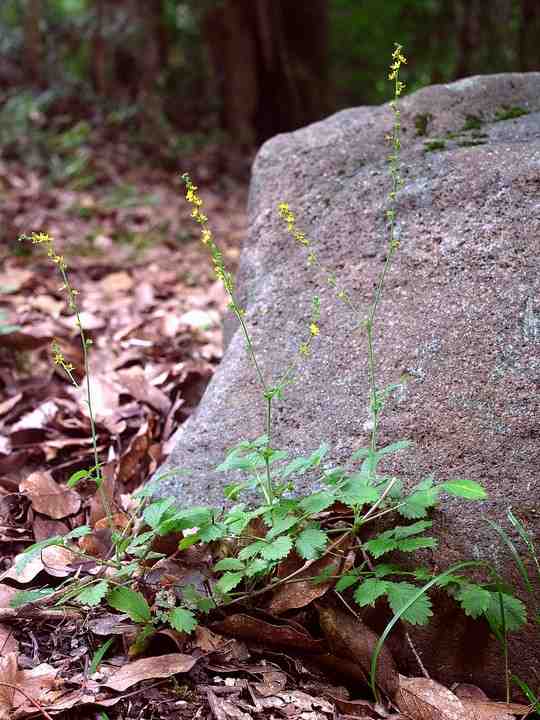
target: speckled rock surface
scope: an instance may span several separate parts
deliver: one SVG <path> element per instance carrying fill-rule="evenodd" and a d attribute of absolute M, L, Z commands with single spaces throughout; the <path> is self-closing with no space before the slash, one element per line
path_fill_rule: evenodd
<path fill-rule="evenodd" d="M 376 340 L 380 385 L 404 378 L 402 389 L 388 406 L 380 442 L 411 438 L 415 450 L 401 456 L 397 468 L 412 481 L 433 472 L 440 480 L 463 475 L 484 483 L 490 500 L 476 505 L 450 499 L 435 519 L 440 548 L 430 560 L 435 568 L 463 559 L 488 557 L 510 578 L 514 572 L 508 555 L 483 518 L 502 521 L 510 504 L 540 540 L 540 73 L 478 77 L 424 89 L 402 101 L 404 188 L 399 199 L 398 230 L 402 245 L 388 279 Z M 293 133 L 275 137 L 262 147 L 255 161 L 250 194 L 250 231 L 240 260 L 239 290 L 265 371 L 276 378 L 288 363 L 305 335 L 313 294 L 320 294 L 322 305 L 321 331 L 312 358 L 303 362 L 276 415 L 278 422 L 274 444 L 298 453 L 315 449 L 324 439 L 331 444 L 333 461 L 340 462 L 366 442 L 366 367 L 364 337 L 353 329 L 349 313 L 306 265 L 300 249 L 289 239 L 275 213 L 278 201 L 287 201 L 297 214 L 298 222 L 318 248 L 323 262 L 334 269 L 359 304 L 367 305 L 384 258 L 385 200 L 389 188 L 384 137 L 393 122 L 388 106 L 353 108 Z M 175 448 L 164 470 L 177 466 L 190 469 L 193 476 L 164 479 L 161 494 L 176 494 L 181 504 L 220 503 L 224 476 L 210 472 L 228 448 L 241 438 L 263 433 L 263 409 L 240 333 L 231 328 L 226 355 L 197 412 L 177 433 Z M 420 653 L 436 679 L 478 682 L 492 692 L 501 691 L 504 676 L 500 655 L 483 630 L 473 643 L 470 623 L 447 616 L 416 635 Z M 540 638 L 531 631 L 512 640 L 513 669 L 536 684 L 540 673 Z M 516 107 L 528 113 L 509 119 Z M 477 127 L 460 134 L 465 123 Z"/>

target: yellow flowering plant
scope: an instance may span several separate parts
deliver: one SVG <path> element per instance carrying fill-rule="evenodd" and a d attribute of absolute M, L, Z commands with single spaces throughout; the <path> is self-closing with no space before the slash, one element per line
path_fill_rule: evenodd
<path fill-rule="evenodd" d="M 385 598 L 398 619 L 414 624 L 426 624 L 433 613 L 427 591 L 433 587 L 445 587 L 470 616 L 484 615 L 495 628 L 506 622 L 506 629 L 515 629 L 525 621 L 524 606 L 502 588 L 492 568 L 489 582 L 479 585 L 457 571 L 483 563 L 462 563 L 436 577 L 423 567 L 404 566 L 389 561 L 389 554 L 406 555 L 422 549 L 435 549 L 438 541 L 428 533 L 431 527 L 430 510 L 437 505 L 441 491 L 474 501 L 487 497 L 483 488 L 473 481 L 461 479 L 435 484 L 430 476 L 406 492 L 400 479 L 380 471 L 380 462 L 410 445 L 404 440 L 379 448 L 376 436 L 384 403 L 395 387 L 378 388 L 373 330 L 388 271 L 400 244 L 396 235 L 397 198 L 403 183 L 400 172 L 401 126 L 399 99 L 405 87 L 399 75 L 406 61 L 401 45 L 395 45 L 388 79 L 393 83 L 393 129 L 388 136 L 390 187 L 387 200 L 387 255 L 370 306 L 364 311 L 358 308 L 333 271 L 324 266 L 307 234 L 298 227 L 296 215 L 286 201 L 276 208 L 288 234 L 306 254 L 307 264 L 347 308 L 366 337 L 371 428 L 369 446 L 356 451 L 350 459 L 357 466 L 352 472 L 341 468 L 325 469 L 321 463 L 330 449 L 325 443 L 308 455 L 290 459 L 286 451 L 273 447 L 274 404 L 281 399 L 288 384 L 292 382 L 297 362 L 305 361 L 321 338 L 321 302 L 319 296 L 313 297 L 305 335 L 284 374 L 276 380 L 268 379 L 249 330 L 249 315 L 236 299 L 234 278 L 228 270 L 207 218 L 199 190 L 187 173 L 182 176 L 193 220 L 200 228 L 200 241 L 209 252 L 215 276 L 224 286 L 258 382 L 265 411 L 264 433 L 255 439 L 242 439 L 229 451 L 217 471 L 234 473 L 234 481 L 225 487 L 225 508 L 194 507 L 177 509 L 172 498 L 154 499 L 160 479 L 137 492 L 139 503 L 135 521 L 121 534 L 113 536 L 116 552 L 113 562 L 107 562 L 108 577 L 90 578 L 83 588 L 80 583 L 66 592 L 71 601 L 92 607 L 102 601 L 127 613 L 142 625 L 142 633 L 146 639 L 162 621 L 181 631 L 192 632 L 201 613 L 240 602 L 247 604 L 295 580 L 300 572 L 304 581 L 311 567 L 315 583 L 324 583 L 348 606 L 347 593 L 360 608 Z M 179 588 L 171 595 L 159 594 L 153 613 L 141 593 L 132 588 L 134 574 L 143 578 L 148 571 L 152 542 L 158 537 L 191 529 L 178 544 L 179 553 L 196 544 L 206 544 L 212 552 L 219 548 L 213 570 L 217 578 L 207 595 L 190 586 Z M 88 404 L 92 415 L 87 351 L 88 347 L 64 259 L 55 252 L 51 237 L 42 233 L 30 236 L 32 243 L 45 245 L 49 256 L 58 267 L 81 334 L 88 387 Z M 310 472 L 319 489 L 306 496 L 295 495 L 295 478 Z M 74 381 L 73 371 L 57 344 L 53 349 L 54 359 Z M 241 503 L 228 507 L 246 491 L 259 496 L 256 506 Z M 97 448 L 92 476 L 99 487 L 101 476 Z M 373 658 L 372 679 L 375 693 L 375 669 L 379 646 Z M 92 417 L 94 448 L 96 435 Z M 381 518 L 387 529 L 381 530 Z"/>

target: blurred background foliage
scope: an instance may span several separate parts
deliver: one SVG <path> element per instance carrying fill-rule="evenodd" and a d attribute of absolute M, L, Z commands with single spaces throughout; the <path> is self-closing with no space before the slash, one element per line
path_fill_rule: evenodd
<path fill-rule="evenodd" d="M 79 174 L 86 161 L 85 146 L 93 127 L 111 135 L 128 129 L 132 140 L 172 161 L 178 153 L 206 142 L 223 139 L 239 150 L 251 150 L 275 133 L 294 129 L 350 105 L 381 103 L 389 97 L 385 79 L 389 53 L 395 40 L 403 44 L 411 61 L 404 74 L 410 91 L 430 83 L 445 82 L 473 74 L 540 70 L 540 1 L 534 0 L 305 0 L 20 0 L 0 0 L 0 146 L 4 154 L 33 153 L 36 166 L 53 152 L 60 158 L 57 173 Z"/>

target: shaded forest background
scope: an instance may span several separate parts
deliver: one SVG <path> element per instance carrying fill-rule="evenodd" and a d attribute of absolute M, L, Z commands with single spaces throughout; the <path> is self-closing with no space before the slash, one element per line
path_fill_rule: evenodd
<path fill-rule="evenodd" d="M 411 61 L 404 74 L 410 91 L 424 85 L 482 73 L 540 70 L 540 3 L 536 0 L 308 0 L 150 0 L 2 0 L 0 6 L 0 144 L 4 157 L 29 152 L 28 138 L 47 127 L 56 133 L 70 131 L 62 142 L 77 145 L 96 125 L 112 134 L 128 130 L 131 142 L 173 164 L 184 153 L 207 142 L 217 142 L 248 152 L 272 135 L 296 128 L 350 105 L 379 103 L 388 98 L 385 80 L 389 51 L 394 40 L 404 43 Z M 32 160 L 38 164 L 44 158 L 34 151 Z"/>

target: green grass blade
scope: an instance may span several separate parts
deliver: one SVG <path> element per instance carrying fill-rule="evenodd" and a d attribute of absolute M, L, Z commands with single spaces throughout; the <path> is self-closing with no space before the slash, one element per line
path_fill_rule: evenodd
<path fill-rule="evenodd" d="M 376 675 L 379 656 L 385 641 L 393 628 L 407 610 L 423 595 L 443 578 L 467 567 L 475 567 L 489 565 L 484 561 L 467 561 L 452 565 L 449 569 L 433 578 L 421 588 L 418 591 L 393 617 L 384 630 L 376 645 L 371 659 L 370 676 L 370 685 L 375 698 L 379 700 L 378 691 L 376 685 Z"/>
<path fill-rule="evenodd" d="M 508 548 L 512 556 L 528 592 L 532 595 L 534 591 L 524 564 L 514 544 L 502 527 L 487 518 L 488 524 L 495 530 L 504 543 Z"/>
<path fill-rule="evenodd" d="M 89 669 L 89 674 L 92 675 L 96 672 L 103 658 L 115 639 L 113 636 L 100 646 L 93 656 Z"/>
<path fill-rule="evenodd" d="M 531 706 L 531 711 L 540 712 L 540 689 L 536 695 L 528 685 L 528 684 L 513 674 L 511 677 L 512 682 L 519 687 L 529 702 Z"/>

